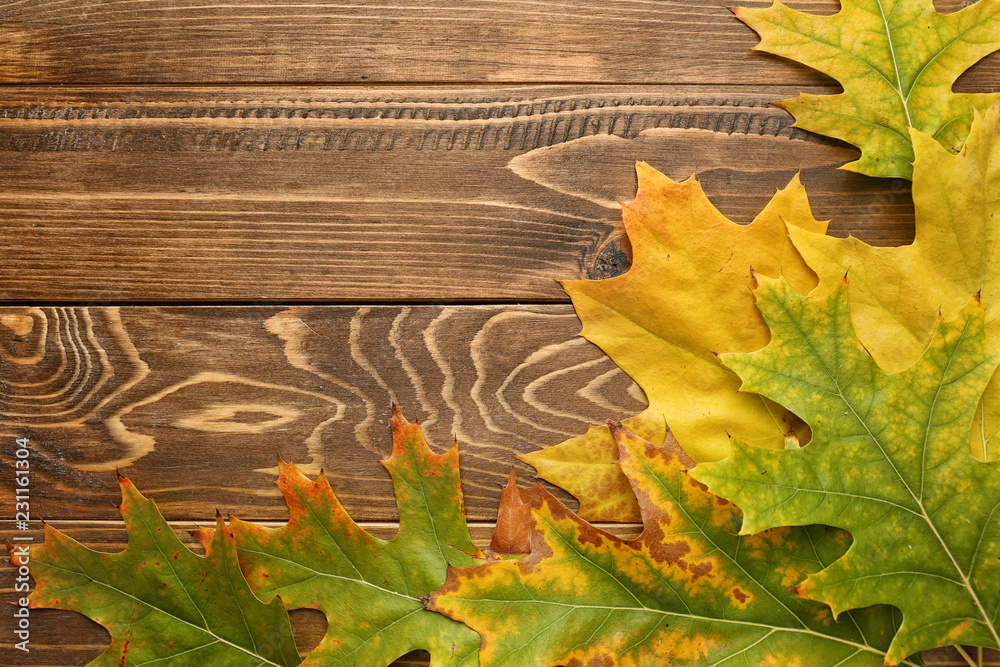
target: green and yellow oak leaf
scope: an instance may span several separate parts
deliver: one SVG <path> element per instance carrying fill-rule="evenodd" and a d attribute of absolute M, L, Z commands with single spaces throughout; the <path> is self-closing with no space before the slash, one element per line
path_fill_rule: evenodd
<path fill-rule="evenodd" d="M 30 608 L 55 608 L 79 611 L 107 629 L 111 635 L 111 646 L 89 665 L 93 667 L 124 667 L 154 664 L 186 665 L 269 666 L 291 667 L 300 663 L 285 608 L 277 601 L 266 604 L 256 598 L 241 573 L 232 534 L 219 519 L 206 557 L 195 555 L 180 540 L 151 501 L 143 497 L 126 477 L 119 478 L 122 495 L 121 511 L 128 534 L 128 545 L 122 553 L 110 554 L 93 551 L 46 524 L 44 545 L 30 548 L 28 565 L 36 586 L 30 597 Z M 12 562 L 24 562 L 15 552 Z"/>
<path fill-rule="evenodd" d="M 983 311 L 974 299 L 953 321 L 942 323 L 921 358 L 907 370 L 893 375 L 880 369 L 853 335 L 845 287 L 821 301 L 803 297 L 783 281 L 763 281 L 755 294 L 773 335 L 769 345 L 756 353 L 724 355 L 724 361 L 742 377 L 745 389 L 784 403 L 812 427 L 813 442 L 799 449 L 775 452 L 736 442 L 727 460 L 699 465 L 691 474 L 745 511 L 742 533 L 750 534 L 776 527 L 819 523 L 849 530 L 854 542 L 845 555 L 798 586 L 799 594 L 830 606 L 835 614 L 876 604 L 892 604 L 902 611 L 902 623 L 887 654 L 888 664 L 896 664 L 914 653 L 950 643 L 1000 648 L 997 619 L 1000 612 L 1000 464 L 978 462 L 969 452 L 968 435 L 978 400 L 1000 358 L 986 342 Z"/>
<path fill-rule="evenodd" d="M 431 653 L 431 667 L 477 667 L 479 637 L 467 627 L 425 609 L 422 599 L 445 581 L 447 566 L 467 566 L 483 556 L 471 541 L 465 517 L 459 473 L 457 445 L 441 456 L 430 451 L 417 424 L 408 423 L 394 406 L 392 419 L 393 453 L 383 464 L 392 477 L 399 514 L 399 532 L 390 542 L 373 537 L 352 521 L 323 474 L 311 482 L 291 464 L 281 463 L 278 484 L 289 506 L 288 524 L 274 529 L 235 519 L 229 523 L 235 537 L 240 564 L 253 590 L 266 600 L 278 596 L 287 609 L 310 608 L 322 611 L 328 619 L 328 630 L 318 646 L 304 658 L 303 666 L 384 667 L 411 650 L 424 649 Z"/>
<path fill-rule="evenodd" d="M 639 190 L 635 201 L 624 205 L 623 222 L 633 248 L 633 264 L 625 275 L 602 281 L 567 281 L 563 283 L 583 324 L 582 335 L 602 348 L 645 391 L 650 407 L 626 425 L 653 442 L 663 441 L 666 422 L 687 452 L 697 461 L 720 459 L 728 454 L 730 434 L 762 446 L 782 447 L 785 434 L 797 423 L 793 415 L 762 397 L 738 393 L 739 380 L 717 360 L 717 352 L 757 350 L 768 342 L 768 331 L 753 301 L 751 269 L 766 276 L 784 275 L 805 294 L 818 282 L 790 242 L 784 221 L 822 235 L 827 225 L 814 219 L 804 189 L 796 176 L 748 226 L 731 222 L 712 205 L 694 178 L 678 184 L 642 162 L 637 165 Z M 581 501 L 580 516 L 589 520 L 638 520 L 639 513 L 629 485 L 616 464 L 617 448 L 606 426 L 592 427 L 585 435 L 521 457 L 537 469 L 539 476 L 567 490 Z"/>
<path fill-rule="evenodd" d="M 974 110 L 982 111 L 1000 97 L 1000 93 L 962 94 L 952 92 L 952 85 L 965 70 L 1000 47 L 1000 0 L 981 0 L 949 15 L 937 13 L 932 0 L 842 0 L 840 12 L 828 17 L 795 11 L 776 1 L 768 8 L 737 8 L 735 14 L 762 37 L 757 49 L 798 61 L 837 80 L 845 91 L 836 95 L 803 95 L 776 103 L 794 115 L 796 127 L 843 140 L 862 149 L 862 158 L 843 167 L 872 176 L 910 178 L 914 154 L 908 127 L 929 135 L 946 149 L 957 150 L 966 139 Z"/>
<path fill-rule="evenodd" d="M 643 534 L 631 541 L 622 540 L 583 521 L 538 485 L 530 493 L 533 521 L 531 554 L 520 560 L 496 562 L 471 568 L 450 569 L 446 584 L 431 596 L 431 608 L 470 625 L 482 635 L 481 661 L 484 667 L 552 667 L 556 665 L 593 665 L 631 667 L 651 665 L 743 667 L 747 665 L 830 667 L 880 667 L 897 625 L 894 610 L 886 606 L 850 613 L 836 623 L 825 606 L 798 598 L 789 588 L 842 555 L 851 541 L 845 532 L 819 527 L 778 529 L 752 537 L 738 537 L 739 510 L 710 494 L 684 472 L 693 463 L 669 434 L 664 446 L 654 446 L 617 423 L 612 431 L 620 448 L 622 469 L 635 490 L 644 523 Z"/>
<path fill-rule="evenodd" d="M 838 239 L 789 226 L 789 233 L 794 244 L 819 277 L 819 286 L 809 295 L 820 299 L 834 291 L 848 274 L 850 311 L 857 337 L 884 369 L 897 372 L 910 366 L 926 348 L 940 317 L 953 320 L 973 295 L 980 293 L 987 320 L 987 337 L 991 345 L 1000 347 L 1000 150 L 1000 102 L 982 116 L 977 112 L 969 138 L 959 155 L 952 154 L 926 134 L 912 131 L 915 152 L 913 194 L 916 218 L 916 234 L 912 245 L 890 248 L 868 246 L 854 238 Z M 992 440 L 1000 425 L 1000 377 L 988 387 L 972 430 L 972 449 L 980 460 L 995 460 L 1000 454 Z"/>

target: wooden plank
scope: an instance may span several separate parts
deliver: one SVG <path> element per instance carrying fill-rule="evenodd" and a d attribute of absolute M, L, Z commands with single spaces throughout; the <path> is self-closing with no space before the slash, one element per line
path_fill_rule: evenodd
<path fill-rule="evenodd" d="M 823 75 L 774 57 L 750 52 L 757 36 L 731 15 L 726 3 L 691 0 L 565 0 L 556 5 L 524 0 L 473 0 L 457 4 L 448 0 L 387 3 L 376 0 L 298 2 L 292 1 L 205 3 L 192 0 L 147 0 L 95 3 L 84 0 L 24 0 L 5 4 L 0 11 L 5 56 L 0 65 L 0 81 L 11 83 L 285 83 L 532 82 L 671 83 L 767 85 L 777 80 L 798 86 L 825 82 Z M 973 86 L 997 80 L 1000 60 L 992 57 L 969 77 Z M 837 10 L 836 0 L 794 0 L 788 4 L 806 11 L 829 14 Z M 939 0 L 938 5 L 951 10 L 968 3 L 962 0 Z M 769 4 L 763 0 L 741 2 L 749 7 Z"/>
<path fill-rule="evenodd" d="M 0 190 L 4 191 L 0 244 L 5 250 L 0 299 L 8 302 L 291 301 L 411 302 L 416 301 L 566 301 L 555 279 L 610 276 L 622 266 L 619 203 L 635 196 L 634 160 L 641 158 L 679 180 L 697 171 L 710 197 L 732 218 L 746 223 L 799 168 L 819 216 L 833 219 L 832 232 L 892 245 L 912 239 L 912 208 L 905 181 L 874 180 L 834 168 L 856 156 L 854 149 L 790 128 L 791 117 L 767 102 L 794 94 L 796 89 L 776 87 L 753 92 L 740 88 L 563 86 L 520 88 L 266 88 L 225 90 L 201 88 L 0 89 Z"/>
<path fill-rule="evenodd" d="M 33 610 L 31 614 L 32 623 L 31 654 L 19 655 L 8 638 L 13 636 L 11 614 L 0 614 L 0 655 L 13 658 L 5 664 L 38 667 L 45 665 L 84 665 L 102 653 L 109 642 L 109 635 L 103 628 L 76 613 L 59 610 Z M 124 527 L 118 522 L 57 522 L 53 525 L 93 549 L 114 553 L 124 549 L 126 540 Z M 326 629 L 326 621 L 321 613 L 310 610 L 292 611 L 292 626 L 300 652 L 304 653 L 319 643 Z M 964 667 L 967 663 L 950 647 L 924 653 L 925 663 L 930 667 Z M 0 567 L 4 583 L 0 590 L 0 599 L 11 600 L 17 598 L 12 586 L 13 575 L 11 566 L 5 562 Z M 187 533 L 199 524 L 190 522 L 173 522 L 173 526 L 182 540 L 198 553 L 204 552 Z M 415 652 L 394 663 L 392 667 L 407 667 L 428 664 L 426 652 Z M 474 523 L 470 528 L 474 541 L 481 546 L 488 544 L 492 526 Z M 639 526 L 599 524 L 603 528 L 628 540 L 638 534 Z M 366 530 L 384 539 L 390 539 L 397 527 L 390 524 L 363 524 Z M 986 651 L 984 667 L 1000 667 L 1000 651 Z M 9 522 L 0 522 L 0 532 L 10 533 L 13 529 Z M 36 540 L 41 540 L 41 531 L 30 531 Z"/>
<path fill-rule="evenodd" d="M 429 441 L 439 452 L 460 442 L 467 513 L 474 520 L 494 520 L 502 482 L 513 464 L 528 484 L 533 470 L 513 457 L 586 431 L 586 423 L 638 413 L 644 405 L 641 391 L 594 346 L 576 336 L 580 324 L 569 306 L 281 307 L 8 307 L 0 309 L 0 441 L 0 478 L 13 479 L 14 437 L 31 440 L 31 514 L 44 519 L 114 519 L 119 495 L 114 470 L 121 469 L 173 519 L 214 518 L 216 508 L 246 519 L 280 519 L 287 513 L 275 485 L 277 454 L 314 474 L 325 467 L 337 492 L 358 520 L 393 520 L 396 514 L 391 482 L 379 462 L 392 451 L 388 420 L 392 402 L 422 424 Z M 13 518 L 13 484 L 0 484 L 0 511 Z"/>

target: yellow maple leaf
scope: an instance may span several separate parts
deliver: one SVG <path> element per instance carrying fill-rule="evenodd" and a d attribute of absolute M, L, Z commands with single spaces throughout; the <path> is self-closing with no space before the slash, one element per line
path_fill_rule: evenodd
<path fill-rule="evenodd" d="M 636 200 L 624 206 L 623 221 L 633 247 L 633 265 L 626 274 L 604 281 L 563 281 L 583 324 L 582 335 L 600 347 L 645 390 L 650 407 L 625 424 L 650 441 L 662 441 L 667 422 L 679 442 L 696 461 L 717 460 L 728 455 L 730 436 L 762 446 L 780 447 L 797 420 L 783 408 L 755 394 L 738 393 L 739 379 L 718 361 L 717 353 L 756 350 L 767 344 L 770 334 L 752 298 L 752 270 L 772 278 L 781 275 L 804 294 L 816 287 L 818 279 L 789 241 L 784 221 L 822 235 L 827 225 L 814 219 L 804 189 L 796 176 L 749 225 L 735 224 L 713 206 L 694 177 L 678 184 L 642 162 L 637 164 L 639 187 Z M 522 457 L 537 469 L 539 475 L 575 495 L 581 502 L 580 515 L 589 520 L 634 520 L 640 515 L 630 488 L 616 463 L 617 447 L 607 427 L 592 427 L 585 435 Z"/>
<path fill-rule="evenodd" d="M 839 239 L 790 226 L 788 231 L 795 246 L 821 279 L 811 296 L 822 299 L 839 286 L 846 273 L 849 277 L 850 313 L 859 339 L 882 369 L 900 372 L 913 364 L 927 346 L 941 316 L 945 321 L 953 320 L 977 292 L 986 311 L 988 342 L 996 348 L 1000 343 L 1000 133 L 1000 102 L 981 115 L 977 111 L 970 135 L 961 153 L 955 156 L 927 134 L 911 129 L 915 152 L 913 193 L 916 219 L 915 240 L 910 246 L 877 249 L 853 238 Z M 994 378 L 984 396 L 972 434 L 973 452 L 980 460 L 995 460 L 1000 452 L 992 452 L 1000 443 L 990 444 L 1000 424 L 1000 378 Z"/>

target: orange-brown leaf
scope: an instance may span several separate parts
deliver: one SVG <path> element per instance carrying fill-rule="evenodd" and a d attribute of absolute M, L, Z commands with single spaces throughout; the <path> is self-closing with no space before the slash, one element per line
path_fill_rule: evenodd
<path fill-rule="evenodd" d="M 530 553 L 530 530 L 531 522 L 529 505 L 523 501 L 520 491 L 517 486 L 515 473 L 512 468 L 508 481 L 503 490 L 496 524 L 490 546 L 492 552 L 503 555 L 522 554 Z"/>

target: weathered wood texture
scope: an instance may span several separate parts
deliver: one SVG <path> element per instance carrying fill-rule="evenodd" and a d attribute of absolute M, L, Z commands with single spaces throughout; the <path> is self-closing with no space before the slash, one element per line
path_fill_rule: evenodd
<path fill-rule="evenodd" d="M 392 450 L 387 418 L 393 402 L 412 420 L 419 419 L 430 442 L 441 451 L 459 440 L 467 511 L 471 519 L 494 520 L 500 488 L 513 463 L 527 481 L 532 469 L 512 457 L 584 432 L 586 423 L 634 414 L 643 407 L 642 392 L 597 348 L 576 335 L 580 324 L 569 306 L 276 307 L 0 308 L 0 438 L 10 439 L 0 450 L 0 475 L 13 480 L 13 437 L 30 437 L 33 449 L 32 514 L 45 519 L 115 519 L 118 493 L 114 470 L 120 468 L 157 501 L 168 519 L 210 519 L 216 508 L 245 518 L 270 519 L 285 516 L 284 504 L 274 485 L 277 453 L 314 474 L 324 466 L 348 508 L 366 521 L 396 518 L 390 478 L 378 461 Z M 13 507 L 13 487 L 4 484 L 0 506 Z"/>
<path fill-rule="evenodd" d="M 912 209 L 907 182 L 871 179 L 834 168 L 855 157 L 854 149 L 790 128 L 791 117 L 767 102 L 796 94 L 795 88 L 737 89 L 572 86 L 543 88 L 309 89 L 304 88 L 210 89 L 201 88 L 81 89 L 0 88 L 0 211 L 4 269 L 0 276 L 0 300 L 78 302 L 165 301 L 566 301 L 556 279 L 606 276 L 620 258 L 620 210 L 617 202 L 631 200 L 635 190 L 634 160 L 643 159 L 678 180 L 697 172 L 712 200 L 734 220 L 747 222 L 799 168 L 819 217 L 832 219 L 831 233 L 896 245 L 912 239 Z"/>
<path fill-rule="evenodd" d="M 86 0 L 24 0 L 0 6 L 0 40 L 5 46 L 0 66 L 0 81 L 32 83 L 117 83 L 436 82 L 497 82 L 702 83 L 765 85 L 777 80 L 800 86 L 824 80 L 809 69 L 750 52 L 756 37 L 729 12 L 726 3 L 695 0 L 566 0 L 556 3 L 515 0 L 430 0 L 389 4 L 377 0 L 297 2 L 292 1 L 205 3 L 192 0 L 149 0 L 93 3 Z M 836 0 L 792 0 L 791 6 L 820 14 L 837 11 Z M 992 59 L 975 72 L 972 85 L 997 80 L 1000 60 Z M 938 0 L 945 10 L 962 6 L 963 0 Z M 766 5 L 762 0 L 747 0 L 744 5 Z"/>
<path fill-rule="evenodd" d="M 10 614 L 0 614 L 0 655 L 12 657 L 8 665 L 54 666 L 85 665 L 103 652 L 109 642 L 109 635 L 104 629 L 80 615 L 65 610 L 33 610 L 32 652 L 27 656 L 12 650 L 7 638 L 12 635 Z M 126 532 L 119 522 L 57 522 L 53 525 L 94 550 L 118 553 L 126 547 Z M 308 610 L 292 611 L 292 624 L 298 648 L 303 653 L 318 644 L 326 628 L 326 620 L 321 613 Z M 952 647 L 924 653 L 925 663 L 930 667 L 957 667 L 968 665 Z M 183 541 L 195 552 L 203 554 L 203 549 L 187 533 L 204 522 L 172 522 L 173 526 Z M 488 544 L 492 528 L 487 524 L 472 524 L 470 528 L 474 541 L 481 546 Z M 390 539 L 396 530 L 395 525 L 366 523 L 362 527 L 382 539 Z M 599 525 L 606 530 L 627 539 L 637 536 L 640 528 L 634 525 Z M 392 667 L 408 667 L 428 664 L 426 653 L 416 652 L 394 663 Z M 11 584 L 6 580 L 0 587 L 0 599 L 14 599 L 16 595 Z M 1000 666 L 1000 652 L 987 651 L 985 665 L 991 667 Z M 41 530 L 22 534 L 41 540 Z M 0 522 L 0 531 L 10 532 L 9 522 Z"/>

